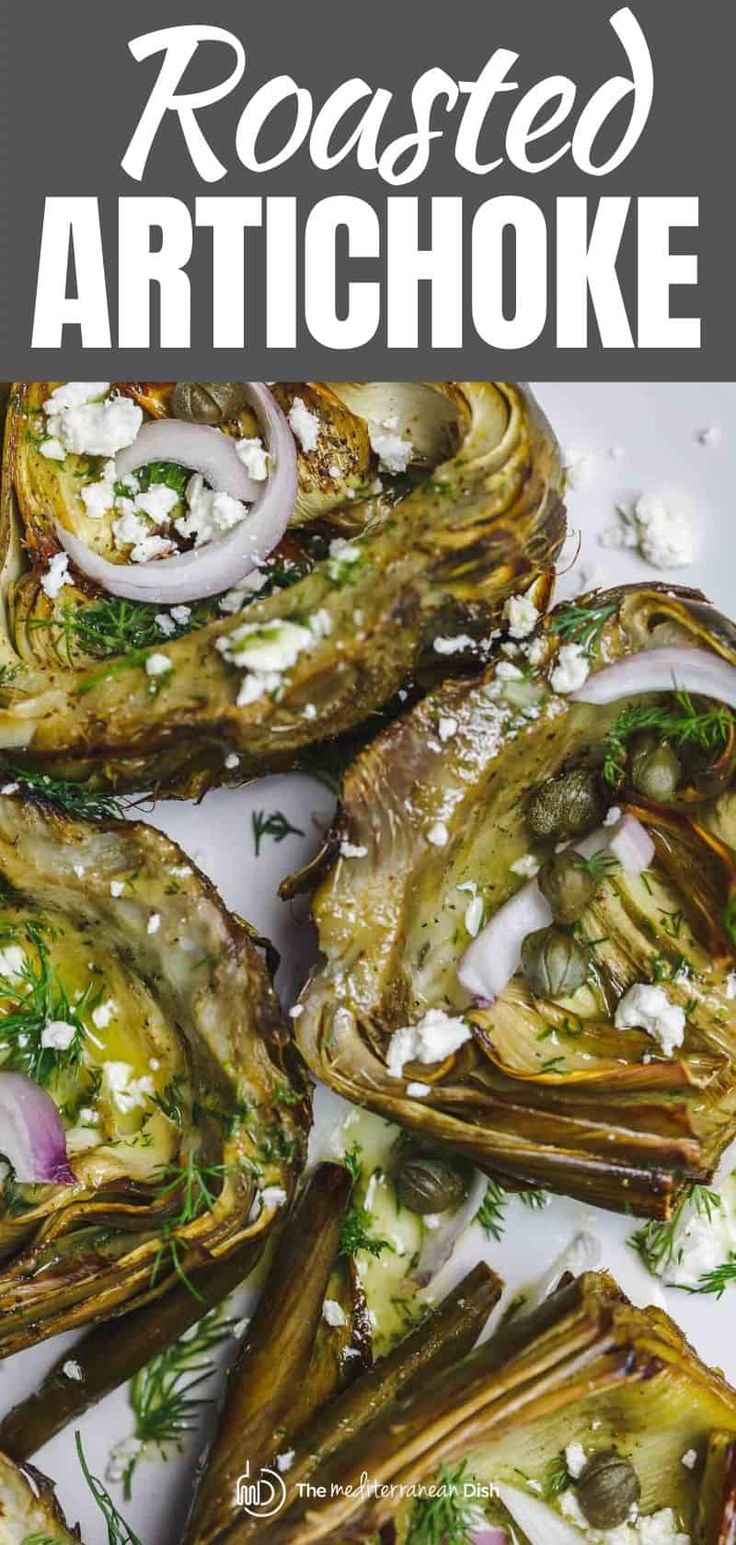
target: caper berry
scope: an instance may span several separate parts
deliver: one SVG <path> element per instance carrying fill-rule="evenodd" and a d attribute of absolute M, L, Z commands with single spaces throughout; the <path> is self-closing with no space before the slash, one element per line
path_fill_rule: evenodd
<path fill-rule="evenodd" d="M 217 425 L 234 417 L 246 404 L 247 396 L 244 385 L 236 382 L 183 382 L 174 385 L 170 400 L 170 410 L 173 417 L 208 425 Z"/>
<path fill-rule="evenodd" d="M 586 1520 L 593 1528 L 603 1530 L 614 1529 L 626 1522 L 634 1505 L 638 1503 L 641 1493 L 641 1485 L 638 1475 L 630 1461 L 613 1450 L 605 1450 L 594 1454 L 588 1459 L 576 1483 L 577 1500 Z"/>
<path fill-rule="evenodd" d="M 548 903 L 556 921 L 569 924 L 578 919 L 589 904 L 595 892 L 595 881 L 583 858 L 571 848 L 551 856 L 541 868 L 538 875 L 538 885 Z"/>
<path fill-rule="evenodd" d="M 526 819 L 534 835 L 540 838 L 560 840 L 583 834 L 598 825 L 602 816 L 603 803 L 596 773 L 587 768 L 573 768 L 552 778 L 532 793 L 526 805 Z"/>
<path fill-rule="evenodd" d="M 646 798 L 662 803 L 670 801 L 675 795 L 682 772 L 681 764 L 678 755 L 669 743 L 658 739 L 655 735 L 648 734 L 637 738 L 632 746 L 630 756 L 630 774 L 633 787 Z"/>
<path fill-rule="evenodd" d="M 554 926 L 528 934 L 521 945 L 521 963 L 523 976 L 535 996 L 553 999 L 571 995 L 585 982 L 589 967 L 588 951 L 568 932 Z"/>
<path fill-rule="evenodd" d="M 415 1213 L 422 1215 L 439 1213 L 458 1206 L 466 1194 L 466 1183 L 459 1171 L 445 1158 L 431 1155 L 415 1154 L 400 1161 L 393 1175 L 394 1187 L 399 1203 Z"/>

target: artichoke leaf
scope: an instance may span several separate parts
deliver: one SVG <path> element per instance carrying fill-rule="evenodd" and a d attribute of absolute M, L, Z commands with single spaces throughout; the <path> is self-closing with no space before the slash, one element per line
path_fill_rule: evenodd
<path fill-rule="evenodd" d="M 170 669 L 153 683 L 145 664 L 155 646 L 143 631 L 134 647 L 87 658 L 103 625 L 109 638 L 111 625 L 100 595 L 85 585 L 65 586 L 50 606 L 40 582 L 55 545 L 51 532 L 54 517 L 88 540 L 78 491 L 86 472 L 42 457 L 33 426 L 52 382 L 16 389 L 7 418 L 2 497 L 2 527 L 22 539 L 26 569 L 10 586 L 9 652 L 22 672 L 0 684 L 0 748 L 22 750 L 34 768 L 98 786 L 195 794 L 228 778 L 225 753 L 240 757 L 230 782 L 293 764 L 308 745 L 346 733 L 389 701 L 416 669 L 443 664 L 434 641 L 449 634 L 471 661 L 483 652 L 509 594 L 528 591 L 540 608 L 547 604 L 554 561 L 564 534 L 561 466 L 555 438 L 527 393 L 504 383 L 454 383 L 406 387 L 418 459 L 411 477 L 375 479 L 376 457 L 366 466 L 368 428 L 383 394 L 388 407 L 397 395 L 395 383 L 376 383 L 367 404 L 359 387 L 279 387 L 284 407 L 298 395 L 321 416 L 316 477 L 322 493 L 302 480 L 303 503 L 319 509 L 319 531 L 308 538 L 306 561 L 274 553 L 274 589 L 248 597 L 245 611 L 225 615 L 203 605 L 183 632 L 164 640 Z M 295 620 L 313 637 L 266 693 L 252 674 L 227 658 L 242 621 L 271 629 Z M 345 569 L 329 552 L 330 540 L 345 531 L 346 509 L 359 558 Z M 357 472 L 371 474 L 364 496 L 349 499 Z M 95 541 L 105 547 L 105 521 L 93 520 Z M 337 475 L 323 488 L 324 460 Z M 293 545 L 299 526 L 284 541 Z"/>
<path fill-rule="evenodd" d="M 734 823 L 726 818 L 728 792 L 677 810 L 627 802 L 603 777 L 607 748 L 622 711 L 639 698 L 588 706 L 552 689 L 550 679 L 571 626 L 596 627 L 588 661 L 591 671 L 683 639 L 736 662 L 736 630 L 691 592 L 636 586 L 580 598 L 548 615 L 519 659 L 518 676 L 493 660 L 478 679 L 446 681 L 380 734 L 345 772 L 340 811 L 313 904 L 324 962 L 308 985 L 294 1034 L 312 1070 L 345 1097 L 465 1154 L 487 1171 L 524 1184 L 548 1186 L 611 1207 L 652 1216 L 667 1215 L 687 1184 L 711 1179 L 721 1153 L 736 1131 L 735 1050 L 728 973 L 733 947 L 725 920 L 733 891 Z M 599 873 L 594 893 L 573 926 L 589 962 L 587 981 L 567 996 L 545 1000 L 517 973 L 492 1004 L 471 1003 L 457 976 L 469 940 L 469 903 L 485 923 L 523 886 L 525 865 L 554 853 L 553 839 L 536 836 L 526 818 L 530 793 L 578 767 L 597 778 L 603 802 L 632 813 L 654 838 L 655 856 L 648 870 L 636 875 L 614 865 Z M 400 1028 L 420 1022 L 430 1009 L 465 1019 L 473 1038 L 440 1062 L 406 1063 L 399 1078 L 389 1070 L 391 1038 Z M 614 1026 L 616 1004 L 634 983 L 660 984 L 685 1021 L 683 1040 L 666 1054 L 646 1031 Z"/>
<path fill-rule="evenodd" d="M 79 1545 L 79 1534 L 67 1529 L 63 1516 L 55 1498 L 51 1484 L 41 1473 L 29 1467 L 27 1471 L 20 1469 L 5 1455 L 0 1453 L 0 1537 L 4 1545 L 61 1545 Z"/>
<path fill-rule="evenodd" d="M 74 1185 L 7 1185 L 0 1220 L 0 1302 L 3 1308 L 0 1351 L 5 1355 L 62 1329 L 84 1326 L 158 1298 L 179 1279 L 196 1297 L 196 1271 L 237 1254 L 242 1277 L 246 1255 L 254 1260 L 290 1191 L 301 1160 L 308 1104 L 268 976 L 245 928 L 226 912 L 210 884 L 169 839 L 139 823 L 74 821 L 36 799 L 0 795 L 0 870 L 6 891 L 0 920 L 6 960 L 0 986 L 0 1062 L 43 1083 L 60 1110 Z M 56 1047 L 45 1036 L 50 1023 L 56 1028 Z"/>

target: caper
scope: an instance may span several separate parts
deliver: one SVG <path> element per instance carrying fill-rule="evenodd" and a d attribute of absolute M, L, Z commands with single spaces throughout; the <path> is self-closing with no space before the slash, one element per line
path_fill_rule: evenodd
<path fill-rule="evenodd" d="M 552 999 L 572 995 L 585 981 L 588 973 L 589 961 L 587 950 L 571 934 L 558 927 L 552 926 L 526 935 L 521 947 L 521 961 L 523 976 L 535 996 Z"/>
<path fill-rule="evenodd" d="M 170 410 L 173 417 L 208 425 L 217 425 L 234 417 L 247 403 L 247 394 L 243 384 L 235 382 L 193 382 L 181 381 L 174 386 L 170 400 Z"/>
<path fill-rule="evenodd" d="M 669 743 L 658 739 L 655 735 L 649 734 L 637 738 L 632 746 L 630 756 L 630 770 L 631 782 L 638 793 L 656 802 L 663 803 L 670 801 L 675 795 L 682 772 L 681 764 L 678 755 Z"/>
<path fill-rule="evenodd" d="M 603 806 L 598 780 L 594 771 L 584 768 L 573 768 L 549 780 L 533 792 L 528 801 L 526 809 L 527 822 L 535 836 L 559 840 L 576 836 L 591 830 L 600 822 Z"/>
<path fill-rule="evenodd" d="M 459 1171 L 444 1157 L 430 1155 L 416 1154 L 399 1161 L 393 1177 L 394 1187 L 399 1203 L 415 1213 L 422 1215 L 439 1213 L 458 1206 L 466 1194 L 466 1183 Z"/>
<path fill-rule="evenodd" d="M 541 868 L 538 875 L 538 885 L 548 903 L 556 921 L 569 924 L 578 919 L 590 902 L 595 892 L 595 881 L 583 858 L 571 848 L 553 855 Z"/>
<path fill-rule="evenodd" d="M 593 1528 L 603 1530 L 613 1529 L 626 1522 L 634 1505 L 638 1503 L 641 1493 L 641 1485 L 638 1475 L 630 1461 L 613 1450 L 604 1450 L 594 1454 L 588 1459 L 576 1483 L 577 1500 L 586 1520 Z"/>

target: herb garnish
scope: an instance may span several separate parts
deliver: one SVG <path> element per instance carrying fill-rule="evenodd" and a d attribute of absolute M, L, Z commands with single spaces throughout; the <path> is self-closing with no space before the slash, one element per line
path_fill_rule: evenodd
<path fill-rule="evenodd" d="M 722 1200 L 717 1192 L 700 1184 L 693 1184 L 687 1190 L 676 1206 L 671 1218 L 665 1222 L 649 1221 L 629 1238 L 629 1244 L 637 1252 L 648 1269 L 655 1275 L 661 1275 L 679 1259 L 678 1248 L 678 1231 L 686 1206 L 692 1205 L 697 1214 L 710 1221 L 714 1213 L 722 1207 Z M 712 1287 L 703 1291 L 715 1291 Z M 697 1288 L 691 1291 L 701 1291 Z"/>
<path fill-rule="evenodd" d="M 124 1497 L 129 1500 L 134 1471 L 146 1448 L 162 1450 L 172 1446 L 181 1451 L 184 1437 L 196 1424 L 203 1407 L 208 1402 L 193 1392 L 212 1374 L 214 1366 L 211 1354 L 227 1337 L 230 1326 L 223 1318 L 221 1305 L 206 1314 L 189 1332 L 159 1353 L 134 1376 L 129 1385 L 129 1397 L 134 1416 L 134 1444 L 127 1455 L 123 1478 Z"/>
<path fill-rule="evenodd" d="M 67 658 L 71 658 L 74 642 L 93 658 L 106 659 L 143 650 L 186 634 L 206 620 L 209 613 L 192 608 L 190 616 L 184 624 L 171 617 L 171 630 L 164 633 L 156 621 L 156 616 L 171 615 L 160 606 L 109 596 L 86 606 L 63 605 L 60 616 L 32 619 L 30 627 L 58 630 L 57 651 L 64 641 Z"/>
<path fill-rule="evenodd" d="M 201 1300 L 201 1295 L 186 1273 L 182 1260 L 180 1243 L 176 1233 L 207 1212 L 211 1212 L 216 1202 L 225 1176 L 229 1171 L 228 1166 L 222 1164 L 208 1165 L 202 1164 L 190 1153 L 183 1164 L 169 1164 L 159 1171 L 160 1180 L 155 1195 L 155 1201 L 161 1205 L 178 1198 L 180 1202 L 178 1214 L 164 1221 L 161 1237 L 151 1272 L 151 1286 L 155 1285 L 164 1259 L 168 1257 L 169 1264 L 182 1283 L 194 1297 Z"/>
<path fill-rule="evenodd" d="M 353 1256 L 362 1249 L 377 1258 L 385 1248 L 392 1252 L 394 1248 L 388 1240 L 378 1238 L 372 1231 L 372 1217 L 370 1211 L 362 1204 L 353 1201 L 346 1212 L 341 1228 L 339 1253 L 343 1256 Z"/>
<path fill-rule="evenodd" d="M 544 1498 L 548 1501 L 554 1500 L 571 1486 L 573 1479 L 568 1468 L 564 1452 L 560 1452 L 549 1461 L 544 1486 Z"/>
<path fill-rule="evenodd" d="M 125 809 L 122 801 L 111 794 L 101 792 L 83 784 L 65 781 L 6 761 L 3 765 L 3 771 L 15 782 L 34 791 L 69 814 L 91 819 L 122 818 Z"/>
<path fill-rule="evenodd" d="M 75 1442 L 80 1465 L 84 1478 L 91 1493 L 107 1524 L 108 1538 L 107 1545 L 143 1545 L 139 1537 L 135 1534 L 119 1512 L 101 1481 L 90 1473 L 83 1450 L 80 1431 L 75 1431 Z"/>
<path fill-rule="evenodd" d="M 481 1521 L 478 1505 L 468 1493 L 472 1491 L 472 1478 L 467 1472 L 467 1461 L 463 1461 L 455 1468 L 443 1464 L 433 1487 L 435 1495 L 416 1498 L 406 1534 L 406 1545 L 467 1545 Z"/>
<path fill-rule="evenodd" d="M 25 928 L 25 938 L 34 953 L 26 954 L 18 976 L 0 975 L 0 1000 L 17 1005 L 0 1016 L 0 1049 L 4 1054 L 2 1066 L 6 1069 L 25 1073 L 41 1086 L 46 1086 L 55 1074 L 77 1066 L 80 1061 L 85 1033 L 83 1018 L 102 996 L 102 989 L 90 980 L 81 996 L 72 1003 L 57 973 L 50 963 L 48 948 L 37 925 L 29 922 Z M 73 1027 L 75 1032 L 69 1046 L 63 1049 L 42 1046 L 42 1034 L 47 1024 L 58 1020 Z"/>
<path fill-rule="evenodd" d="M 488 1237 L 497 1241 L 501 1239 L 505 1226 L 504 1211 L 507 1199 L 506 1194 L 502 1187 L 496 1180 L 490 1179 L 487 1184 L 485 1196 L 475 1216 L 475 1221 L 479 1223 Z"/>
<path fill-rule="evenodd" d="M 554 614 L 551 620 L 552 625 L 563 643 L 577 643 L 590 657 L 598 643 L 605 624 L 617 609 L 615 604 L 587 604 L 572 602 L 559 608 Z"/>
<path fill-rule="evenodd" d="M 627 741 L 635 734 L 641 731 L 651 730 L 680 744 L 688 744 L 709 753 L 715 753 L 725 744 L 730 729 L 734 722 L 734 715 L 728 707 L 719 706 L 697 711 L 688 692 L 674 692 L 676 708 L 637 703 L 628 705 L 618 717 L 607 737 L 603 767 L 603 778 L 612 786 L 616 786 L 625 772 Z"/>
<path fill-rule="evenodd" d="M 303 830 L 291 824 L 283 812 L 276 810 L 267 813 L 260 810 L 252 812 L 251 818 L 255 853 L 256 857 L 260 856 L 261 844 L 265 837 L 269 837 L 277 844 L 283 841 L 288 834 L 304 835 Z"/>

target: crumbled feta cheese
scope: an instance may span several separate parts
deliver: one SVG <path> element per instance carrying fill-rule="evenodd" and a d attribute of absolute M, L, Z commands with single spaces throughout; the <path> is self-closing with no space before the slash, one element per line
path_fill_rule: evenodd
<path fill-rule="evenodd" d="M 110 895 L 118 899 L 123 893 L 124 889 L 124 881 L 114 880 L 110 882 Z"/>
<path fill-rule="evenodd" d="M 579 643 L 562 644 L 558 652 L 556 663 L 550 678 L 550 684 L 554 693 L 565 694 L 578 690 L 584 683 L 589 675 L 590 667 L 586 653 Z"/>
<path fill-rule="evenodd" d="M 169 656 L 161 652 L 155 652 L 147 656 L 145 663 L 145 671 L 148 676 L 154 678 L 160 677 L 169 673 L 173 668 L 173 662 Z"/>
<path fill-rule="evenodd" d="M 449 832 L 445 823 L 441 821 L 437 821 L 431 826 L 427 832 L 427 839 L 430 844 L 437 847 L 444 847 L 449 840 Z"/>
<path fill-rule="evenodd" d="M 577 1479 L 581 1474 L 587 1461 L 585 1451 L 581 1443 L 577 1441 L 573 1441 L 565 1447 L 565 1460 L 568 1472 L 573 1479 Z"/>
<path fill-rule="evenodd" d="M 41 1046 L 46 1049 L 59 1050 L 67 1050 L 74 1040 L 77 1033 L 77 1026 L 62 1020 L 46 1021 L 41 1034 Z"/>
<path fill-rule="evenodd" d="M 260 1198 L 263 1208 L 277 1208 L 283 1205 L 287 1198 L 287 1192 L 281 1187 L 274 1185 L 265 1187 L 260 1193 Z"/>
<path fill-rule="evenodd" d="M 66 460 L 67 451 L 59 439 L 54 437 L 50 437 L 43 440 L 40 446 L 40 452 L 45 458 L 61 462 Z"/>
<path fill-rule="evenodd" d="M 7 978 L 17 977 L 22 973 L 25 961 L 24 951 L 19 946 L 10 944 L 0 948 L 0 977 Z"/>
<path fill-rule="evenodd" d="M 327 567 L 330 578 L 334 581 L 340 581 L 346 578 L 355 564 L 360 562 L 363 556 L 360 547 L 342 538 L 334 538 L 329 545 L 329 555 Z"/>
<path fill-rule="evenodd" d="M 240 762 L 240 758 L 238 754 L 234 752 L 229 752 L 224 759 L 224 765 L 227 770 L 233 770 L 239 766 Z"/>
<path fill-rule="evenodd" d="M 218 646 L 227 659 L 240 668 L 259 673 L 281 672 L 290 668 L 296 663 L 302 652 L 313 644 L 315 638 L 308 627 L 286 620 L 277 620 L 267 623 L 245 623 L 225 638 L 218 640 Z"/>
<path fill-rule="evenodd" d="M 403 474 L 406 470 L 413 453 L 413 445 L 411 440 L 398 434 L 391 421 L 386 421 L 382 427 L 370 428 L 370 439 L 371 447 L 378 457 L 381 470 L 391 474 Z"/>
<path fill-rule="evenodd" d="M 730 1000 L 736 999 L 736 972 L 732 971 L 727 974 L 725 988 L 726 998 Z"/>
<path fill-rule="evenodd" d="M 9 796 L 18 792 L 20 786 L 16 781 L 3 785 L 0 791 L 3 795 Z"/>
<path fill-rule="evenodd" d="M 161 922 L 161 917 L 159 913 L 153 913 L 148 917 L 147 928 L 147 935 L 152 936 L 159 932 Z"/>
<path fill-rule="evenodd" d="M 288 415 L 288 421 L 294 435 L 299 442 L 303 450 L 308 453 L 316 448 L 320 430 L 320 421 L 317 415 L 311 412 L 306 406 L 302 398 L 297 396 L 294 399 Z"/>
<path fill-rule="evenodd" d="M 686 1468 L 690 1470 L 694 1469 L 698 1457 L 696 1449 L 690 1447 L 681 1457 L 681 1464 Z"/>
<path fill-rule="evenodd" d="M 267 478 L 269 467 L 269 455 L 259 437 L 245 437 L 235 442 L 236 453 L 249 475 L 255 481 L 262 481 Z"/>
<path fill-rule="evenodd" d="M 219 610 L 229 614 L 233 614 L 241 610 L 247 599 L 258 593 L 267 583 L 267 574 L 255 568 L 252 573 L 243 578 L 236 587 L 232 588 L 221 597 L 218 604 Z"/>
<path fill-rule="evenodd" d="M 454 716 L 443 716 L 439 717 L 438 726 L 438 733 L 440 741 L 445 742 L 454 737 L 458 728 L 458 721 Z"/>
<path fill-rule="evenodd" d="M 157 525 L 164 523 L 169 519 L 174 509 L 179 502 L 179 497 L 175 489 L 163 483 L 154 483 L 144 492 L 138 493 L 135 498 L 135 507 Z"/>
<path fill-rule="evenodd" d="M 295 1450 L 293 1449 L 277 1455 L 275 1461 L 277 1470 L 281 1474 L 287 1472 L 291 1467 L 294 1461 L 295 1455 Z"/>
<path fill-rule="evenodd" d="M 644 559 L 654 567 L 660 569 L 685 566 L 693 562 L 697 554 L 698 542 L 692 520 L 684 508 L 679 508 L 659 495 L 643 494 L 636 501 L 632 510 L 618 508 L 619 524 L 604 530 L 599 539 L 602 546 L 610 548 L 636 548 Z"/>
<path fill-rule="evenodd" d="M 595 456 L 589 452 L 573 449 L 564 451 L 563 458 L 568 483 L 571 488 L 582 487 L 590 481 L 595 473 L 596 463 Z"/>
<path fill-rule="evenodd" d="M 397 1029 L 390 1037 L 386 1061 L 387 1070 L 392 1077 L 400 1078 L 406 1062 L 413 1062 L 429 1064 L 440 1062 L 453 1053 L 463 1044 L 472 1038 L 472 1031 L 466 1020 L 460 1017 L 447 1015 L 442 1009 L 429 1009 L 417 1024 Z"/>
<path fill-rule="evenodd" d="M 288 1011 L 289 1017 L 296 1019 L 300 1017 L 304 1012 L 304 1008 L 303 1004 L 294 1004 Z"/>
<path fill-rule="evenodd" d="M 347 858 L 357 859 L 365 857 L 368 851 L 367 847 L 360 845 L 353 844 L 346 840 L 340 842 L 340 855 Z"/>
<path fill-rule="evenodd" d="M 115 1013 L 116 1005 L 112 999 L 109 999 L 104 1002 L 96 1006 L 91 1012 L 91 1017 L 94 1024 L 98 1029 L 105 1029 L 110 1023 Z"/>
<path fill-rule="evenodd" d="M 615 826 L 620 819 L 622 814 L 621 808 L 614 805 L 609 808 L 604 817 L 602 822 L 603 826 L 608 827 Z"/>
<path fill-rule="evenodd" d="M 476 649 L 476 641 L 466 633 L 452 637 L 438 637 L 433 640 L 433 647 L 435 652 L 444 656 L 448 656 L 468 650 Z"/>
<path fill-rule="evenodd" d="M 44 411 L 48 416 L 104 398 L 111 389 L 111 382 L 67 382 L 54 389 L 43 405 Z"/>
<path fill-rule="evenodd" d="M 532 633 L 539 619 L 539 611 L 527 595 L 519 594 L 508 598 L 505 604 L 503 614 L 509 624 L 509 634 L 512 639 L 523 639 Z"/>
<path fill-rule="evenodd" d="M 116 1444 L 110 1449 L 105 1472 L 107 1481 L 116 1482 L 123 1482 L 129 1474 L 131 1462 L 139 1458 L 144 1447 L 142 1440 L 134 1436 L 130 1436 Z"/>
<path fill-rule="evenodd" d="M 635 982 L 620 999 L 615 1011 L 614 1023 L 617 1028 L 642 1028 L 658 1042 L 664 1055 L 668 1057 L 683 1042 L 686 1018 L 684 1009 L 670 1001 L 664 988 L 658 985 Z"/>
<path fill-rule="evenodd" d="M 68 1359 L 62 1366 L 62 1374 L 68 1379 L 75 1382 L 82 1382 L 84 1377 L 82 1368 L 79 1362 L 73 1359 Z"/>
<path fill-rule="evenodd" d="M 416 1098 L 422 1098 L 431 1093 L 431 1086 L 422 1082 L 416 1081 L 409 1081 L 406 1086 L 406 1092 L 409 1097 Z"/>
<path fill-rule="evenodd" d="M 525 651 L 526 657 L 530 665 L 535 666 L 541 664 L 545 657 L 547 652 L 547 640 L 542 636 L 533 640 L 526 646 Z"/>
<path fill-rule="evenodd" d="M 173 637 L 177 631 L 175 619 L 168 613 L 164 612 L 155 614 L 155 622 L 158 629 L 164 637 Z"/>
<path fill-rule="evenodd" d="M 195 547 L 199 547 L 229 531 L 243 520 L 247 513 L 246 505 L 228 493 L 207 488 L 201 474 L 197 473 L 189 480 L 186 491 L 188 510 L 187 514 L 178 518 L 174 523 L 176 529 L 183 537 L 194 540 Z"/>
<path fill-rule="evenodd" d="M 143 411 L 131 398 L 121 397 L 104 400 L 87 400 L 77 403 L 60 404 L 54 394 L 44 405 L 48 424 L 49 438 L 59 440 L 67 451 L 79 455 L 96 455 L 111 457 L 134 441 L 142 425 Z"/>
<path fill-rule="evenodd" d="M 342 1307 L 336 1300 L 330 1299 L 325 1299 L 323 1304 L 322 1313 L 322 1317 L 329 1326 L 334 1327 L 343 1327 L 347 1322 L 347 1317 Z"/>
<path fill-rule="evenodd" d="M 56 599 L 64 586 L 72 583 L 69 573 L 69 558 L 65 552 L 57 552 L 51 559 L 46 572 L 41 579 L 41 587 L 46 595 L 51 599 Z"/>
<path fill-rule="evenodd" d="M 467 906 L 464 917 L 465 929 L 472 938 L 476 937 L 480 929 L 483 920 L 484 910 L 484 903 L 482 897 L 475 895 Z"/>
<path fill-rule="evenodd" d="M 503 659 L 498 662 L 496 669 L 496 674 L 498 678 L 504 681 L 518 681 L 523 679 L 523 673 L 521 669 L 511 661 Z"/>
<path fill-rule="evenodd" d="M 542 863 L 532 853 L 528 853 L 521 856 L 510 864 L 510 868 L 511 872 L 522 877 L 529 879 L 534 878 L 539 871 Z"/>
<path fill-rule="evenodd" d="M 170 614 L 175 623 L 180 627 L 184 627 L 190 622 L 192 611 L 192 607 L 182 604 L 171 607 Z"/>
<path fill-rule="evenodd" d="M 137 1078 L 132 1076 L 132 1067 L 127 1062 L 110 1060 L 104 1063 L 102 1074 L 102 1089 L 108 1098 L 122 1113 L 126 1114 L 137 1108 L 143 1107 L 154 1094 L 154 1084 L 150 1073 Z"/>
<path fill-rule="evenodd" d="M 104 480 L 89 483 L 81 488 L 80 495 L 87 517 L 91 519 L 100 519 L 114 506 L 115 494 L 112 483 Z"/>

